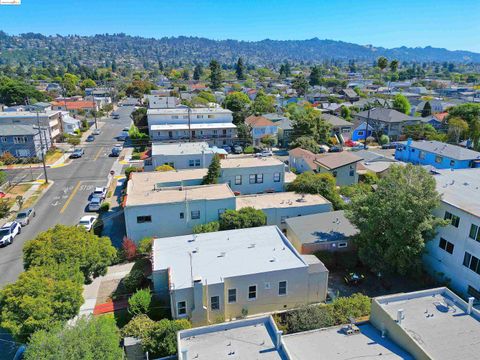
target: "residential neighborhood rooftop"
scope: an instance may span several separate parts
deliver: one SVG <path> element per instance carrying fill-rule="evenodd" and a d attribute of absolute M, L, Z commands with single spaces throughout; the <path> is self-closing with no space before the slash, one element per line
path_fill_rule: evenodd
<path fill-rule="evenodd" d="M 188 114 L 190 109 L 190 113 L 195 115 L 198 114 L 216 113 L 216 114 L 220 113 L 229 114 L 233 113 L 230 110 L 219 107 L 215 107 L 213 108 L 209 107 L 201 108 L 190 108 L 184 107 L 182 108 L 172 108 L 152 109 L 148 109 L 147 112 L 148 115 L 175 115 L 179 114 L 186 115 Z"/>
<path fill-rule="evenodd" d="M 189 130 L 187 129 L 196 130 L 201 130 L 216 129 L 220 128 L 225 129 L 232 129 L 237 127 L 233 123 L 229 123 L 211 122 L 213 123 L 193 123 L 189 125 L 187 124 L 183 124 L 179 123 L 179 124 L 174 123 L 170 124 L 152 124 L 149 129 L 158 131 L 163 130 Z M 208 119 L 205 120 L 208 121 Z"/>
<path fill-rule="evenodd" d="M 396 110 L 382 107 L 378 107 L 370 110 L 370 120 L 377 120 L 385 122 L 393 123 L 398 122 L 403 122 L 411 119 L 411 117 Z M 369 113 L 368 109 L 357 114 L 356 116 L 364 118 L 368 118 Z"/>
<path fill-rule="evenodd" d="M 240 157 L 230 157 L 221 160 L 221 168 L 235 168 L 258 167 L 279 165 L 285 164 L 282 161 L 274 157 L 263 157 L 245 156 Z"/>
<path fill-rule="evenodd" d="M 39 133 L 38 127 L 31 125 L 9 124 L 2 124 L 2 126 L 0 126 L 0 136 L 5 136 L 26 135 L 34 135 Z"/>
<path fill-rule="evenodd" d="M 326 212 L 298 217 L 294 217 L 286 219 L 286 224 L 297 236 L 302 243 L 312 243 L 342 240 L 357 234 L 359 232 L 354 225 L 346 218 L 343 210 Z"/>
<path fill-rule="evenodd" d="M 351 127 L 355 126 L 351 122 L 347 121 L 340 117 L 329 114 L 322 114 L 322 119 L 323 119 L 334 127 Z"/>
<path fill-rule="evenodd" d="M 342 330 L 343 326 L 338 326 L 287 335 L 283 337 L 283 341 L 286 346 L 286 350 L 291 355 L 290 360 L 307 360 L 311 359 L 322 360 L 351 360 L 355 359 L 370 360 L 375 360 L 379 359 L 386 360 L 413 360 L 415 359 L 386 337 L 382 337 L 382 333 L 369 323 L 366 323 L 358 326 L 360 332 L 352 335 L 345 335 Z"/>
<path fill-rule="evenodd" d="M 258 127 L 271 126 L 275 126 L 275 124 L 271 120 L 264 116 L 257 116 L 251 115 L 245 119 L 245 123 L 251 127 Z"/>
<path fill-rule="evenodd" d="M 275 193 L 271 193 L 237 196 L 236 200 L 237 208 L 238 209 L 246 207 L 253 207 L 257 209 L 280 208 L 284 208 L 304 206 L 324 204 L 329 204 L 330 202 L 320 195 L 306 194 L 300 194 L 293 192 L 277 192 Z"/>
<path fill-rule="evenodd" d="M 442 201 L 480 218 L 480 168 L 470 168 L 468 169 L 458 169 L 454 170 L 446 169 L 443 170 L 435 169 L 435 173 L 434 177 L 436 181 L 436 188 L 439 193 L 442 194 Z"/>
<path fill-rule="evenodd" d="M 298 268 L 307 266 L 306 263 L 276 226 L 265 226 L 259 227 L 188 235 L 155 239 L 153 246 L 153 271 L 170 268 L 171 281 L 177 289 L 192 287 L 193 279 L 201 277 L 204 282 L 210 284 L 222 283 L 225 278 L 273 271 Z"/>
<path fill-rule="evenodd" d="M 472 309 L 470 314 L 467 313 L 467 305 L 462 299 L 446 288 L 439 288 L 414 292 L 385 296 L 374 299 L 390 316 L 405 333 L 434 360 L 477 359 L 480 353 L 480 314 L 478 310 Z M 403 317 L 400 324 L 397 320 L 398 310 L 403 310 Z"/>
<path fill-rule="evenodd" d="M 438 141 L 430 141 L 425 140 L 421 141 L 412 141 L 410 145 L 413 148 L 428 152 L 447 157 L 452 159 L 459 160 L 469 160 L 480 159 L 480 152 L 474 151 L 463 147 L 445 143 Z"/>
<path fill-rule="evenodd" d="M 161 143 L 152 143 L 152 155 L 189 155 L 207 153 L 213 153 L 213 151 L 206 142 L 183 142 L 179 143 L 173 143 L 169 144 Z"/>
<path fill-rule="evenodd" d="M 162 172 L 131 172 L 127 188 L 127 195 L 132 191 L 138 192 L 141 191 L 148 191 L 153 190 L 156 185 L 164 183 L 188 182 L 190 180 L 202 179 L 207 173 L 209 169 L 201 168 L 197 169 L 193 169 Z"/>
<path fill-rule="evenodd" d="M 356 155 L 350 151 L 340 151 L 342 152 L 320 154 L 316 155 L 314 162 L 317 164 L 330 170 L 345 166 L 346 165 L 358 162 L 362 160 L 362 158 Z"/>

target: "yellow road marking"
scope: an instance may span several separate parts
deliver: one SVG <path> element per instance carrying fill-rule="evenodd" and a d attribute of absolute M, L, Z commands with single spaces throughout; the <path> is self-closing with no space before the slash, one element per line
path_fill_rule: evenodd
<path fill-rule="evenodd" d="M 78 181 L 70 196 L 69 197 L 62 208 L 61 207 L 60 214 L 61 214 L 65 211 L 69 204 L 72 200 L 78 190 L 80 186 L 81 181 Z"/>
<path fill-rule="evenodd" d="M 94 159 L 94 161 L 96 161 L 100 155 L 101 151 L 102 153 L 103 148 L 100 148 L 96 155 Z"/>

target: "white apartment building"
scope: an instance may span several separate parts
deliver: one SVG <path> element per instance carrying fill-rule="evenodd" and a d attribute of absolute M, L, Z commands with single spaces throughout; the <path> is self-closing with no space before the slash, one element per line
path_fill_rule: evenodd
<path fill-rule="evenodd" d="M 38 115 L 41 126 L 47 128 L 52 142 L 58 139 L 62 133 L 62 111 L 58 110 L 48 110 L 45 112 L 40 112 Z M 37 113 L 29 111 L 14 111 L 10 112 L 0 112 L 0 124 L 9 124 L 26 125 L 37 126 Z"/>
<path fill-rule="evenodd" d="M 153 245 L 153 269 L 152 278 L 155 292 L 165 301 L 169 301 L 173 318 L 188 318 L 196 325 L 207 324 L 225 319 L 280 310 L 306 304 L 324 301 L 327 293 L 328 271 L 316 257 L 310 255 L 301 256 L 276 226 L 261 227 L 155 239 Z"/>
<path fill-rule="evenodd" d="M 163 187 L 161 183 L 152 183 L 149 178 L 150 173 L 134 173 L 128 183 L 126 199 L 124 203 L 124 213 L 127 237 L 137 242 L 146 237 L 161 237 L 191 234 L 194 226 L 218 220 L 220 215 L 227 209 L 235 209 L 235 196 L 229 187 L 225 184 L 182 186 L 167 186 Z"/>
<path fill-rule="evenodd" d="M 184 169 L 207 168 L 210 164 L 215 154 L 225 156 L 228 154 L 225 150 L 215 147 L 211 148 L 206 142 L 194 142 L 190 143 L 186 142 L 181 142 L 172 144 L 158 143 L 152 143 L 151 158 L 144 160 L 144 171 L 152 171 L 157 167 L 163 165 L 169 165 L 178 170 Z"/>
<path fill-rule="evenodd" d="M 320 195 L 306 194 L 298 194 L 294 192 L 279 192 L 275 193 L 271 193 L 236 196 L 236 210 L 247 207 L 252 207 L 258 210 L 262 210 L 267 217 L 267 225 L 275 225 L 283 231 L 286 231 L 286 219 L 293 218 L 313 214 L 328 212 L 332 211 L 332 206 L 330 202 Z"/>
<path fill-rule="evenodd" d="M 273 157 L 259 158 L 250 156 L 248 157 L 233 157 L 221 160 L 221 174 L 219 182 L 228 184 L 233 191 L 237 194 L 255 194 L 269 192 L 279 192 L 284 191 L 285 175 L 285 164 L 281 161 Z"/>
<path fill-rule="evenodd" d="M 148 109 L 147 113 L 149 130 L 150 137 L 155 141 L 167 141 L 183 140 L 206 141 L 211 145 L 231 145 L 236 137 L 236 127 L 233 123 L 232 111 L 218 107 L 204 108 L 196 108 L 180 107 L 178 108 L 154 109 Z"/>
<path fill-rule="evenodd" d="M 449 170 L 435 170 L 439 173 L 433 176 L 437 183 L 437 191 L 442 194 L 441 206 L 433 212 L 436 216 L 450 220 L 450 224 L 444 227 L 439 227 L 436 237 L 427 244 L 424 260 L 426 269 L 433 275 L 441 280 L 446 282 L 454 289 L 465 297 L 473 296 L 480 302 L 480 169 L 459 169 L 453 171 Z"/>
<path fill-rule="evenodd" d="M 160 109 L 175 108 L 180 106 L 180 99 L 176 97 L 169 96 L 153 95 L 145 95 L 144 98 L 148 103 L 148 107 L 151 109 Z"/>

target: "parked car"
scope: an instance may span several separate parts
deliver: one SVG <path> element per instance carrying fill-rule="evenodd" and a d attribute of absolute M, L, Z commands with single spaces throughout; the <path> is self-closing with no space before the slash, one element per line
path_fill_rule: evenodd
<path fill-rule="evenodd" d="M 118 135 L 117 138 L 118 141 L 125 141 L 127 139 L 127 135 L 122 133 L 123 134 Z"/>
<path fill-rule="evenodd" d="M 255 154 L 255 157 L 268 157 L 273 156 L 273 152 L 270 150 L 263 150 L 260 152 Z"/>
<path fill-rule="evenodd" d="M 76 158 L 80 158 L 82 157 L 84 153 L 84 149 L 82 148 L 78 148 L 73 151 L 73 153 L 68 157 L 72 159 Z"/>
<path fill-rule="evenodd" d="M 113 119 L 119 119 L 120 117 L 121 116 L 117 113 L 112 113 L 112 115 L 111 115 Z"/>
<path fill-rule="evenodd" d="M 122 132 L 126 132 L 128 135 L 128 133 L 130 129 L 129 127 L 124 127 L 122 130 Z"/>
<path fill-rule="evenodd" d="M 87 216 L 83 216 L 80 220 L 78 226 L 81 227 L 83 226 L 87 231 L 90 231 L 92 229 L 93 225 L 97 219 L 99 217 L 96 215 L 85 215 Z"/>
<path fill-rule="evenodd" d="M 351 150 L 354 151 L 362 150 L 367 149 L 365 150 L 369 149 L 369 147 L 362 144 L 361 144 L 351 147 Z"/>
<path fill-rule="evenodd" d="M 110 154 L 108 155 L 111 157 L 119 157 L 120 153 L 121 153 L 121 149 L 117 148 L 118 147 L 113 147 Z"/>
<path fill-rule="evenodd" d="M 98 129 L 94 129 L 92 132 L 93 135 L 100 135 L 101 131 L 101 130 L 97 128 Z"/>
<path fill-rule="evenodd" d="M 391 143 L 390 143 L 382 145 L 382 149 L 396 149 L 398 144 L 399 143 L 393 142 Z"/>
<path fill-rule="evenodd" d="M 107 189 L 104 187 L 95 187 L 95 188 L 92 194 L 92 198 L 97 197 L 103 199 L 101 200 L 105 199 L 107 193 Z"/>
<path fill-rule="evenodd" d="M 29 224 L 30 220 L 36 215 L 35 210 L 32 208 L 27 208 L 29 209 L 22 210 L 17 213 L 16 219 L 15 221 L 19 223 L 21 226 L 25 226 Z"/>
<path fill-rule="evenodd" d="M 95 139 L 94 135 L 90 135 L 86 138 L 86 142 L 93 142 Z"/>
<path fill-rule="evenodd" d="M 337 152 L 342 152 L 343 150 L 344 149 L 340 146 L 333 146 L 329 148 L 328 152 L 332 153 Z"/>
<path fill-rule="evenodd" d="M 232 148 L 228 145 L 225 145 L 221 146 L 221 149 L 223 149 L 228 153 L 232 153 Z"/>
<path fill-rule="evenodd" d="M 239 145 L 234 145 L 232 151 L 232 152 L 236 154 L 240 154 L 243 153 L 243 148 Z"/>
<path fill-rule="evenodd" d="M 9 222 L 3 225 L 0 229 L 0 246 L 3 246 L 8 244 L 12 244 L 13 242 L 14 237 L 21 233 L 21 225 L 15 221 L 11 222 Z"/>
<path fill-rule="evenodd" d="M 88 211 L 99 211 L 100 209 L 101 204 L 102 200 L 100 197 L 92 197 L 88 205 Z"/>

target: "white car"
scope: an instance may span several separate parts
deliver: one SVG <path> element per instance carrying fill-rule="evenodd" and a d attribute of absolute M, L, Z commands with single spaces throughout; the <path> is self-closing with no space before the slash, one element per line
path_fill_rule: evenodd
<path fill-rule="evenodd" d="M 104 187 L 95 187 L 94 191 L 92 194 L 92 199 L 96 197 L 102 199 L 102 200 L 105 199 L 107 191 L 108 190 Z"/>
<path fill-rule="evenodd" d="M 99 217 L 96 215 L 85 215 L 87 216 L 83 216 L 80 220 L 78 226 L 81 227 L 83 226 L 87 231 L 90 231 L 92 229 L 93 225 L 97 219 Z"/>
<path fill-rule="evenodd" d="M 21 233 L 21 225 L 14 221 L 13 222 L 9 222 L 3 225 L 0 229 L 0 246 L 3 246 L 8 244 L 12 244 L 13 242 L 14 237 Z"/>
<path fill-rule="evenodd" d="M 101 130 L 97 128 L 98 129 L 94 129 L 92 132 L 93 135 L 100 135 L 101 131 Z"/>
<path fill-rule="evenodd" d="M 260 152 L 255 154 L 255 157 L 268 157 L 273 156 L 273 152 L 269 150 L 264 150 Z"/>

